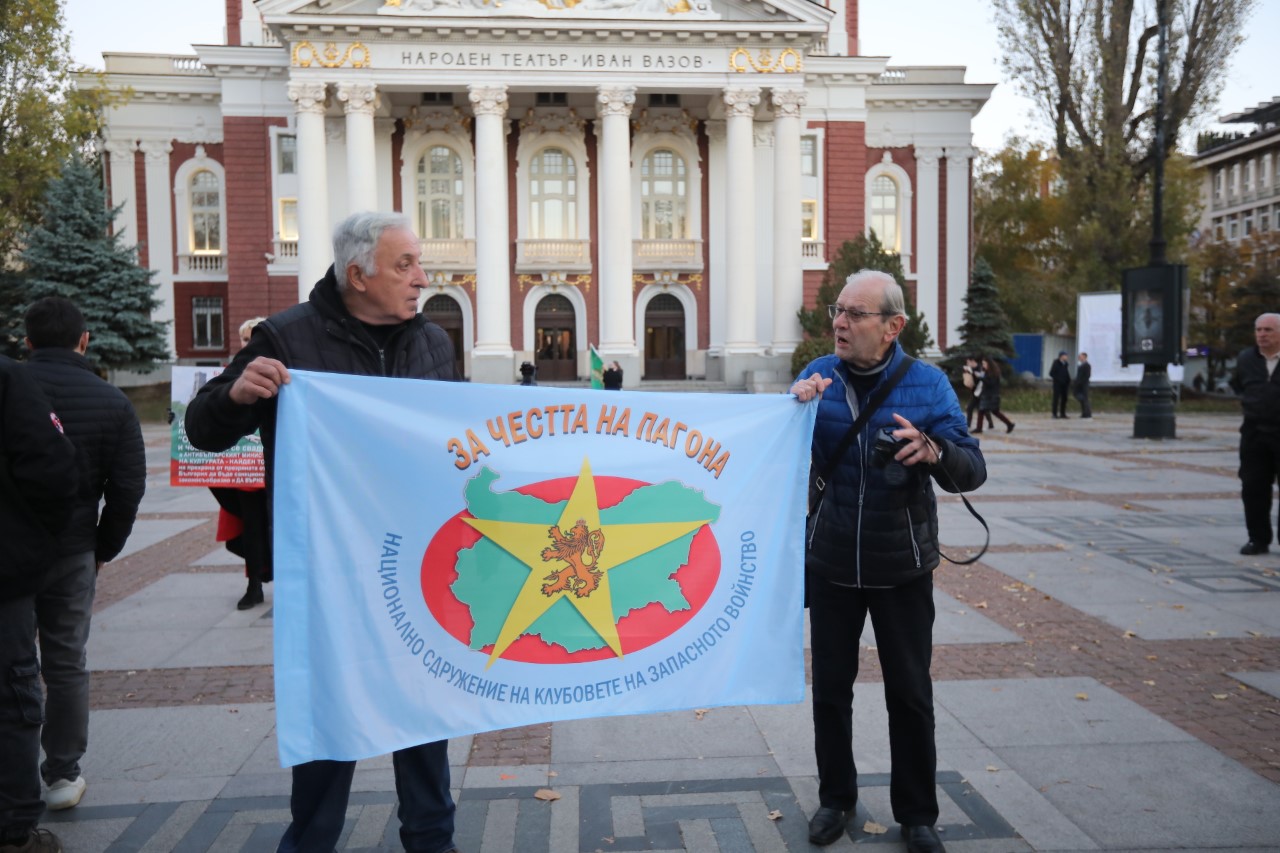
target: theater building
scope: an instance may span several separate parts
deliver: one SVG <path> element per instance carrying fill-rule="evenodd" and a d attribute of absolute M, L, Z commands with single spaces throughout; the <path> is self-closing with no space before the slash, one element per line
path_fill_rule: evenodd
<path fill-rule="evenodd" d="M 123 208 L 116 224 L 156 275 L 174 357 L 183 363 L 224 361 L 238 349 L 238 323 L 303 300 L 330 263 L 331 226 L 354 210 L 394 208 L 411 216 L 429 281 L 422 309 L 453 336 L 460 371 L 473 381 L 511 383 L 523 361 L 536 362 L 540 382 L 585 377 L 591 344 L 623 365 L 626 384 L 697 377 L 748 388 L 761 376 L 789 377 L 789 356 L 802 337 L 795 312 L 813 299 L 828 261 L 844 241 L 872 229 L 902 256 L 912 294 L 939 348 L 955 343 L 970 269 L 971 123 L 993 86 L 965 83 L 962 67 L 899 67 L 860 48 L 856 0 L 551 0 L 228 0 L 224 43 L 193 45 L 193 56 L 105 53 L 106 81 L 129 96 L 109 111 L 103 135 L 110 199 Z"/>

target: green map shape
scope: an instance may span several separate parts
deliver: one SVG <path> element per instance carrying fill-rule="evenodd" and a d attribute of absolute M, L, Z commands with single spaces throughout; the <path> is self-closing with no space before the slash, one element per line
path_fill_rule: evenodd
<path fill-rule="evenodd" d="M 469 607 L 474 623 L 469 646 L 476 651 L 496 642 L 500 631 L 531 570 L 526 565 L 484 537 L 472 547 L 459 551 L 456 566 L 459 578 L 450 586 L 455 597 Z M 655 602 L 671 613 L 691 607 L 673 576 L 687 561 L 695 531 L 608 571 L 614 622 L 634 611 Z M 601 525 L 708 520 L 717 521 L 720 509 L 697 490 L 673 481 L 637 488 L 618 504 L 600 511 Z M 567 500 L 553 503 L 515 492 L 494 492 L 492 487 L 500 475 L 485 467 L 465 485 L 465 499 L 470 513 L 477 518 L 550 526 L 558 522 Z M 550 607 L 525 631 L 572 652 L 603 648 L 607 645 L 569 601 L 562 598 Z"/>

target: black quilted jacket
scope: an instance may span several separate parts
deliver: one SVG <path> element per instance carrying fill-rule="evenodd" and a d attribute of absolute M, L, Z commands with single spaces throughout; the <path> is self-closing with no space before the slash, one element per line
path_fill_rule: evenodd
<path fill-rule="evenodd" d="M 77 447 L 81 478 L 70 521 L 58 540 L 59 557 L 93 551 L 98 562 L 108 562 L 118 556 L 131 532 L 146 485 L 145 451 L 139 422 L 134 407 L 122 391 L 98 377 L 83 356 L 71 349 L 43 348 L 31 352 L 27 366 L 60 416 L 67 436 Z"/>

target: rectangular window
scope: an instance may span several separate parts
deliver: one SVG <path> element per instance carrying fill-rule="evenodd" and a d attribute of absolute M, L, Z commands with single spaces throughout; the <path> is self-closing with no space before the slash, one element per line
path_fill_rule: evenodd
<path fill-rule="evenodd" d="M 1214 174 L 1214 198 L 1216 202 L 1221 202 L 1223 198 L 1224 174 L 1222 170 L 1216 170 Z"/>
<path fill-rule="evenodd" d="M 279 221 L 278 225 L 279 239 L 286 241 L 294 241 L 298 240 L 297 217 L 297 200 L 292 198 L 280 199 Z"/>
<path fill-rule="evenodd" d="M 1247 193 L 1252 192 L 1254 187 L 1254 164 L 1251 159 L 1244 164 L 1244 191 Z"/>
<path fill-rule="evenodd" d="M 1235 240 L 1239 238 L 1239 223 L 1237 217 L 1232 216 L 1228 220 L 1227 225 L 1228 235 L 1228 239 Z"/>
<path fill-rule="evenodd" d="M 649 107 L 680 107 L 680 96 L 675 93 L 649 93 Z"/>
<path fill-rule="evenodd" d="M 454 102 L 452 92 L 423 92 L 421 103 L 424 105 L 452 105 Z"/>
<path fill-rule="evenodd" d="M 817 220 L 817 204 L 816 200 L 802 200 L 802 240 L 809 241 L 814 241 L 818 239 Z"/>
<path fill-rule="evenodd" d="M 816 138 L 812 136 L 801 136 L 801 165 L 802 175 L 809 176 L 817 176 L 817 161 Z"/>
<path fill-rule="evenodd" d="M 567 106 L 567 93 L 563 92 L 538 92 L 536 95 L 536 106 Z"/>
<path fill-rule="evenodd" d="M 279 174 L 296 174 L 296 136 L 282 134 L 277 136 L 277 165 Z"/>
<path fill-rule="evenodd" d="M 1268 232 L 1270 229 L 1270 213 L 1265 209 L 1259 213 L 1259 225 L 1258 227 L 1260 232 Z"/>
<path fill-rule="evenodd" d="M 1253 213 L 1246 213 L 1243 218 L 1243 234 L 1247 237 L 1253 233 Z"/>
<path fill-rule="evenodd" d="M 224 310 L 222 297 L 203 297 L 193 297 L 192 305 L 193 317 L 193 346 L 197 349 L 224 349 Z"/>

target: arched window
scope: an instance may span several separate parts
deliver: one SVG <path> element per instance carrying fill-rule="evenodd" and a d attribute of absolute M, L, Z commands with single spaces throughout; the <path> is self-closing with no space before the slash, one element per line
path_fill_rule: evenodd
<path fill-rule="evenodd" d="M 418 162 L 416 187 L 417 203 L 417 226 L 419 235 L 425 239 L 442 239 L 461 238 L 463 234 L 464 211 L 463 164 L 459 155 L 448 146 L 438 145 L 430 148 Z"/>
<path fill-rule="evenodd" d="M 882 174 L 873 179 L 872 192 L 871 227 L 886 250 L 893 252 L 901 252 L 900 239 L 898 200 L 898 187 L 893 178 Z"/>
<path fill-rule="evenodd" d="M 218 254 L 222 251 L 221 228 L 220 179 L 211 171 L 202 168 L 193 175 L 190 182 L 191 249 L 193 254 Z"/>
<path fill-rule="evenodd" d="M 688 236 L 687 217 L 687 195 L 688 191 L 687 168 L 684 159 L 672 149 L 660 148 L 652 151 L 644 157 L 641 167 L 641 239 L 683 239 Z"/>
<path fill-rule="evenodd" d="M 530 211 L 530 235 L 536 239 L 577 239 L 577 186 L 576 165 L 572 156 L 563 149 L 550 147 L 536 153 L 531 160 L 529 189 Z"/>

